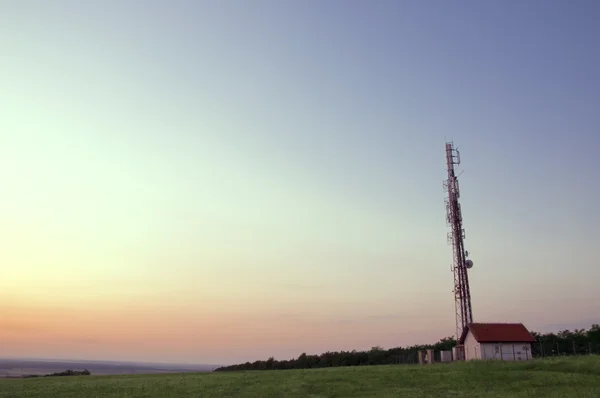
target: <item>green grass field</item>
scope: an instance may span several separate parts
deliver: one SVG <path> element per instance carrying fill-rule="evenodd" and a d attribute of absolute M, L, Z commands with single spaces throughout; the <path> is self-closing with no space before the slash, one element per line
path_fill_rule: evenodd
<path fill-rule="evenodd" d="M 101 397 L 269 397 L 461 397 L 600 397 L 600 356 L 566 357 L 515 363 L 501 362 L 477 362 L 442 364 L 419 366 L 373 366 L 281 371 L 258 371 L 188 374 L 99 376 L 66 377 L 0 380 L 0 397 L 38 397 L 42 398 Z"/>

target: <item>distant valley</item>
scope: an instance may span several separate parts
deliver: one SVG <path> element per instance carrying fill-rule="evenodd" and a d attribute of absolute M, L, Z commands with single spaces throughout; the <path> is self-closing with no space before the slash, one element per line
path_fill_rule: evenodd
<path fill-rule="evenodd" d="M 25 375 L 41 375 L 64 371 L 68 369 L 77 370 L 87 369 L 94 375 L 144 374 L 169 373 L 192 372 L 210 372 L 221 365 L 213 365 L 203 364 L 193 365 L 189 364 L 153 363 L 118 361 L 65 360 L 59 359 L 29 359 L 7 358 L 0 358 L 0 378 L 7 377 L 21 377 Z"/>

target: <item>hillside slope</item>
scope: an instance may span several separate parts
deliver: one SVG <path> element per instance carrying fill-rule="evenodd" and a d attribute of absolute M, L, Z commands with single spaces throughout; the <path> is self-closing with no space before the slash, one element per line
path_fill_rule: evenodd
<path fill-rule="evenodd" d="M 401 365 L 353 367 L 301 370 L 255 371 L 197 374 L 139 375 L 66 377 L 16 380 L 0 379 L 0 397 L 67 398 L 99 396 L 156 397 L 269 397 L 443 397 L 563 397 L 567 396 L 588 397 L 597 397 L 600 392 L 600 356 L 590 356 L 555 358 L 516 363 L 498 362 L 478 362 L 443 364 L 424 366 Z"/>

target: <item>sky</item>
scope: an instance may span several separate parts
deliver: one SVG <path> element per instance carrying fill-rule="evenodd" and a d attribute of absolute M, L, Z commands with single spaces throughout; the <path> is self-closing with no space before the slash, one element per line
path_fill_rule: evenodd
<path fill-rule="evenodd" d="M 224 364 L 267 358 L 290 359 L 300 354 L 430 343 L 454 334 L 454 304 L 442 182 L 446 177 L 444 143 L 452 139 L 461 152 L 460 182 L 466 246 L 475 264 L 470 274 L 474 321 L 522 322 L 529 328 L 541 332 L 599 324 L 600 192 L 600 4 L 595 1 L 505 1 L 377 0 L 129 1 L 4 0 L 0 5 L 0 344 L 3 356 L 127 360 Z"/>

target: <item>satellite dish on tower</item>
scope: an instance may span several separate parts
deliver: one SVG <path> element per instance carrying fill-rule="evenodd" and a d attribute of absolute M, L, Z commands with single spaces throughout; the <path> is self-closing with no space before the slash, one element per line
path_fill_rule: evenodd
<path fill-rule="evenodd" d="M 472 260 L 468 259 L 465 261 L 465 265 L 467 269 L 471 269 L 472 268 L 474 264 Z"/>

